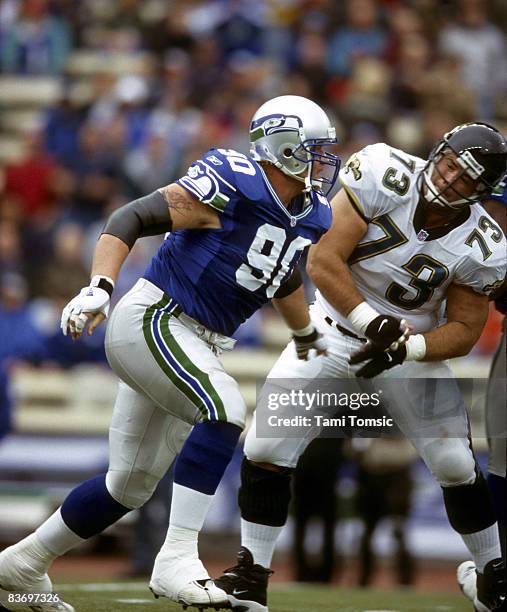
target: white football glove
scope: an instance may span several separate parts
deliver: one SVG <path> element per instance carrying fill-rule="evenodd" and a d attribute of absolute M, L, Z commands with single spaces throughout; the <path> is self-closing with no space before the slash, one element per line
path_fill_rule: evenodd
<path fill-rule="evenodd" d="M 327 350 L 328 346 L 327 341 L 323 334 L 319 333 L 315 327 L 311 324 L 303 331 L 307 332 L 302 335 L 301 330 L 293 334 L 292 339 L 294 340 L 296 352 L 298 359 L 307 361 L 309 359 L 313 356 L 327 355 Z"/>
<path fill-rule="evenodd" d="M 61 328 L 65 337 L 69 331 L 72 337 L 76 339 L 80 337 L 89 318 L 92 319 L 89 329 L 89 333 L 93 332 L 100 322 L 108 316 L 110 303 L 110 294 L 105 289 L 91 285 L 82 289 L 79 294 L 68 303 L 63 310 L 61 320 Z M 94 277 L 92 283 L 96 282 Z"/>

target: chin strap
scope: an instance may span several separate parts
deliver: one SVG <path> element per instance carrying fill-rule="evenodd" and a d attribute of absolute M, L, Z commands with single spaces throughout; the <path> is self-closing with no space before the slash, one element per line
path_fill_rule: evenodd
<path fill-rule="evenodd" d="M 431 162 L 424 174 L 424 186 L 426 191 L 423 195 L 428 203 L 432 204 L 434 203 L 444 208 L 450 208 L 456 210 L 462 209 L 466 205 L 472 204 L 467 199 L 461 199 L 451 203 L 450 204 L 444 196 L 438 193 L 438 191 L 431 179 L 435 163 Z M 431 199 L 427 198 L 430 194 Z"/>

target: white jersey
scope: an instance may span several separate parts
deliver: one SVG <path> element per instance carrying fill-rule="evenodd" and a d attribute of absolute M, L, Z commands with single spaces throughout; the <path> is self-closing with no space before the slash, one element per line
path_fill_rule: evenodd
<path fill-rule="evenodd" d="M 503 232 L 479 204 L 466 207 L 456 221 L 446 228 L 424 229 L 419 189 L 421 173 L 426 162 L 382 143 L 368 146 L 350 158 L 339 174 L 340 181 L 358 212 L 368 223 L 367 232 L 352 254 L 348 262 L 356 285 L 369 304 L 381 312 L 403 317 L 412 324 L 417 332 L 427 331 L 438 325 L 449 284 L 454 283 L 466 286 L 481 294 L 487 295 L 503 281 L 507 271 L 506 240 Z M 318 292 L 317 299 L 327 314 L 347 327 L 351 325 Z"/>

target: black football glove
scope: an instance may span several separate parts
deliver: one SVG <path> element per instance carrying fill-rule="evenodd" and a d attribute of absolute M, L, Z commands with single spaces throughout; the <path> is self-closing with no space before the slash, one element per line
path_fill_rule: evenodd
<path fill-rule="evenodd" d="M 324 336 L 315 329 L 312 332 L 303 336 L 299 336 L 293 335 L 297 356 L 301 360 L 308 360 L 310 355 L 310 350 L 315 350 L 316 356 L 327 354 L 327 342 Z"/>
<path fill-rule="evenodd" d="M 381 314 L 370 322 L 365 331 L 365 335 L 372 342 L 376 349 L 383 350 L 389 348 L 396 350 L 400 344 L 406 343 L 409 333 L 409 328 L 405 320 L 389 315 Z"/>
<path fill-rule="evenodd" d="M 384 371 L 399 365 L 405 361 L 407 354 L 405 343 L 401 344 L 395 350 L 391 349 L 383 350 L 369 341 L 363 346 L 352 354 L 349 360 L 350 365 L 355 365 L 363 362 L 367 362 L 355 374 L 357 377 L 372 378 Z"/>

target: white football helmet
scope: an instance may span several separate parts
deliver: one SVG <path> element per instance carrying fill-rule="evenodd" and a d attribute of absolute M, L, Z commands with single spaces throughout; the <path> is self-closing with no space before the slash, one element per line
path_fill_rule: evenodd
<path fill-rule="evenodd" d="M 306 184 L 307 191 L 314 188 L 327 195 L 335 182 L 340 166 L 340 159 L 335 155 L 324 150 L 324 147 L 334 146 L 337 142 L 335 128 L 331 126 L 329 119 L 321 107 L 309 99 L 300 96 L 286 95 L 274 98 L 264 103 L 253 116 L 250 129 L 251 155 L 257 161 L 265 161 L 274 165 L 287 175 Z"/>

